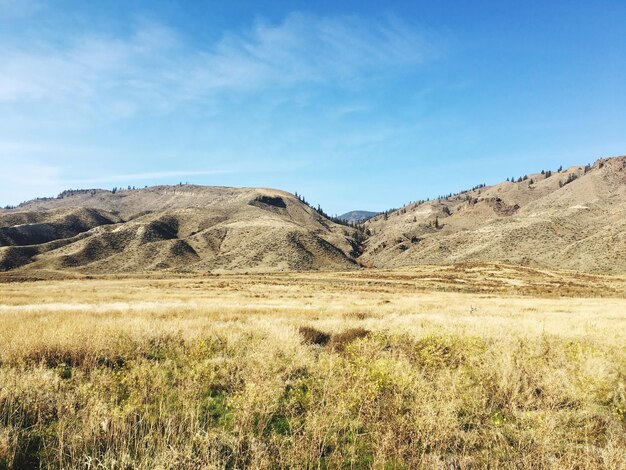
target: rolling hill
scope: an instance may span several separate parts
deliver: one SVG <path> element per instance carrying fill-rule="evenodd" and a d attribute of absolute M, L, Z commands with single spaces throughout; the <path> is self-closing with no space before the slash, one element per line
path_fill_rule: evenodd
<path fill-rule="evenodd" d="M 67 191 L 56 198 L 38 199 L 22 204 L 18 208 L 0 210 L 0 270 L 26 275 L 60 273 L 88 274 L 161 271 L 188 272 L 247 272 L 322 270 L 347 270 L 365 266 L 391 268 L 431 264 L 452 264 L 464 262 L 499 262 L 537 267 L 557 268 L 607 274 L 626 273 L 626 156 L 597 160 L 593 165 L 576 166 L 560 171 L 536 173 L 490 186 L 481 185 L 470 190 L 438 199 L 413 203 L 394 211 L 377 215 L 364 222 L 364 232 L 334 223 L 290 193 L 273 189 L 190 186 L 160 186 L 136 190 L 89 190 Z"/>
<path fill-rule="evenodd" d="M 71 270 L 84 273 L 135 272 L 159 270 L 190 271 L 270 271 L 336 269 L 349 269 L 358 266 L 350 254 L 354 249 L 351 228 L 338 225 L 328 220 L 289 193 L 270 189 L 183 186 L 164 186 L 116 192 L 101 190 L 69 191 L 59 198 L 33 200 L 14 209 L 0 211 L 0 269 L 26 272 Z"/>
<path fill-rule="evenodd" d="M 593 165 L 572 167 L 559 172 L 530 174 L 513 182 L 509 181 L 487 187 L 482 187 L 430 201 L 410 204 L 396 211 L 375 217 L 365 223 L 371 234 L 365 245 L 360 261 L 367 265 L 389 268 L 422 264 L 448 264 L 469 261 L 497 261 L 531 266 L 569 269 L 600 273 L 626 273 L 626 156 L 597 160 Z"/>

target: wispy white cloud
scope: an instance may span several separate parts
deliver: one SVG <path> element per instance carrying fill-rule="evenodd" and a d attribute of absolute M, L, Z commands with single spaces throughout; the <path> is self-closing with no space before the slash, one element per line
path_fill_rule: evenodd
<path fill-rule="evenodd" d="M 133 182 L 139 180 L 163 180 L 173 178 L 186 177 L 215 175 L 232 173 L 234 171 L 228 170 L 217 170 L 190 170 L 168 171 L 146 172 L 138 173 L 116 174 L 106 175 L 102 177 L 70 180 L 63 180 L 66 185 L 76 184 L 80 186 L 84 186 L 90 184 L 117 183 L 124 183 Z"/>
<path fill-rule="evenodd" d="M 187 178 L 234 173 L 235 170 L 222 169 L 204 170 L 184 170 L 162 171 L 120 174 L 106 174 L 97 177 L 75 178 L 68 178 L 67 169 L 60 165 L 50 164 L 40 159 L 27 158 L 16 161 L 9 161 L 3 162 L 3 170 L 0 174 L 0 206 L 15 204 L 36 196 L 53 196 L 65 189 L 72 188 L 85 188 L 109 184 L 135 184 L 140 181 L 167 182 L 175 178 Z"/>
<path fill-rule="evenodd" d="M 129 38 L 123 39 L 92 36 L 76 38 L 66 50 L 43 43 L 39 43 L 26 50 L 0 48 L 4 60 L 0 64 L 0 101 L 73 101 L 77 103 L 106 98 L 113 103 L 141 90 L 146 92 L 156 77 L 151 74 L 151 69 L 156 69 L 162 61 L 161 55 L 176 43 L 175 34 L 166 28 L 155 25 L 144 26 Z"/>
<path fill-rule="evenodd" d="M 60 176 L 60 171 L 58 167 L 33 160 L 27 160 L 19 162 L 3 164 L 3 170 L 0 174 L 0 181 L 4 184 L 10 183 L 24 185 L 22 184 L 37 185 L 47 185 L 52 182 L 56 182 Z"/>
<path fill-rule="evenodd" d="M 334 118 L 340 118 L 344 116 L 347 116 L 360 113 L 364 113 L 369 111 L 373 108 L 367 104 L 352 104 L 350 105 L 346 105 L 340 106 L 330 109 L 329 115 Z"/>
<path fill-rule="evenodd" d="M 244 89 L 267 85 L 290 85 L 306 82 L 332 82 L 336 84 L 357 78 L 363 73 L 383 70 L 387 67 L 418 64 L 432 57 L 440 47 L 434 40 L 434 35 L 423 30 L 416 31 L 397 19 L 389 19 L 376 22 L 355 17 L 324 18 L 300 13 L 295 13 L 288 16 L 281 25 L 272 25 L 259 21 L 251 31 L 244 35 L 228 34 L 210 51 L 202 53 L 195 57 L 187 72 L 191 72 L 192 79 L 185 82 L 186 86 L 201 92 L 217 89 Z"/>
<path fill-rule="evenodd" d="M 34 0 L 0 0 L 0 14 L 3 18 L 8 19 L 21 18 L 30 16 L 36 13 L 42 9 L 42 5 L 40 1 Z"/>
<path fill-rule="evenodd" d="M 42 142 L 38 139 L 34 139 L 30 141 L 24 140 L 8 140 L 0 139 L 0 163 L 4 168 L 5 162 L 27 161 L 30 158 L 37 158 L 47 160 L 61 157 L 80 157 L 90 153 L 93 154 L 93 149 L 89 147 L 55 143 L 50 141 Z"/>
<path fill-rule="evenodd" d="M 126 35 L 89 34 L 33 29 L 18 39 L 0 35 L 0 122 L 8 124 L 0 130 L 0 204 L 15 203 L 39 195 L 54 195 L 67 188 L 161 182 L 227 173 L 273 172 L 287 171 L 300 161 L 317 161 L 318 156 L 308 156 L 309 147 L 297 152 L 292 151 L 317 131 L 306 123 L 282 127 L 269 121 L 266 100 L 275 100 L 270 107 L 320 107 L 318 96 L 328 90 L 367 90 L 368 83 L 403 70 L 409 71 L 440 54 L 442 38 L 439 34 L 394 18 L 372 19 L 356 16 L 328 17 L 294 12 L 277 23 L 258 21 L 245 30 L 225 32 L 216 42 L 203 44 L 166 25 L 146 21 L 137 23 Z M 314 142 L 331 149 L 354 145 L 370 145 L 389 136 L 389 126 L 376 124 L 377 132 L 340 132 L 347 144 L 317 135 Z M 345 100 L 334 100 L 320 116 L 338 119 L 374 110 L 362 92 Z M 173 170 L 167 158 L 151 161 L 143 153 L 155 150 L 149 141 L 144 147 L 142 139 L 153 139 L 157 128 L 163 133 L 163 153 L 213 151 L 198 158 L 189 157 Z M 167 141 L 169 114 L 179 110 L 202 137 L 194 144 L 192 131 Z M 32 0 L 0 0 L 0 14 L 35 14 L 39 2 Z M 241 126 L 232 103 L 242 103 L 248 97 L 262 100 L 262 112 L 247 115 Z M 168 114 L 146 132 L 142 118 Z M 142 117 L 127 128 L 125 121 L 108 126 L 109 122 L 137 116 Z M 247 113 L 254 113 L 254 104 L 245 108 Z M 221 161 L 238 166 L 221 167 Z"/>
<path fill-rule="evenodd" d="M 130 36 L 122 38 L 97 36 L 75 37 L 62 42 L 66 46 L 31 44 L 16 48 L 0 46 L 0 102 L 39 102 L 60 103 L 75 110 L 94 110 L 115 117 L 126 117 L 138 112 L 170 110 L 182 102 L 200 102 L 204 99 L 214 99 L 226 93 L 255 91 L 267 87 L 285 88 L 305 84 L 329 84 L 335 86 L 347 86 L 367 79 L 370 74 L 383 73 L 391 67 L 410 67 L 431 59 L 441 49 L 436 34 L 422 28 L 414 28 L 397 19 L 372 21 L 356 17 L 323 17 L 299 13 L 289 14 L 280 25 L 260 21 L 244 33 L 228 32 L 217 43 L 190 47 L 179 32 L 159 24 L 143 23 Z"/>
<path fill-rule="evenodd" d="M 24 158 L 18 161 L 7 160 L 2 162 L 2 170 L 0 173 L 0 205 L 15 204 L 31 198 L 36 194 L 41 196 L 58 194 L 60 186 L 61 170 L 59 167 L 42 162 L 37 160 Z"/>

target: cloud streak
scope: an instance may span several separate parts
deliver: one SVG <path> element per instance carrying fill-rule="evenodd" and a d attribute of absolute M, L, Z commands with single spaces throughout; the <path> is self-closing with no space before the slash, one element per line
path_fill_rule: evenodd
<path fill-rule="evenodd" d="M 128 37 L 84 36 L 61 41 L 65 47 L 33 44 L 18 48 L 0 47 L 0 103 L 60 103 L 77 111 L 95 109 L 114 117 L 124 118 L 139 112 L 166 112 L 183 103 L 213 100 L 230 93 L 249 93 L 265 88 L 284 89 L 313 84 L 349 87 L 392 68 L 412 67 L 435 57 L 439 51 L 437 34 L 424 29 L 417 30 L 394 18 L 376 22 L 358 17 L 324 17 L 294 12 L 277 25 L 260 21 L 247 31 L 226 33 L 214 44 L 190 46 L 179 32 L 160 24 L 143 23 Z"/>
<path fill-rule="evenodd" d="M 119 182 L 126 183 L 141 180 L 158 180 L 181 177 L 204 176 L 234 173 L 229 170 L 182 170 L 180 171 L 164 171 L 121 174 L 114 174 L 97 178 L 93 178 L 74 180 L 65 180 L 64 184 L 76 184 L 83 185 L 90 184 L 113 183 Z"/>
<path fill-rule="evenodd" d="M 53 195 L 69 188 L 175 181 L 220 174 L 257 175 L 249 181 L 281 181 L 276 175 L 304 165 L 319 169 L 319 148 L 329 155 L 348 146 L 369 146 L 389 136 L 393 125 L 380 123 L 379 115 L 364 133 L 361 125 L 339 127 L 340 123 L 375 111 L 369 91 L 405 73 L 414 73 L 421 65 L 438 57 L 446 40 L 441 34 L 394 18 L 368 18 L 361 16 L 324 16 L 292 12 L 276 23 L 259 20 L 245 28 L 227 31 L 210 44 L 162 23 L 140 20 L 116 33 L 95 32 L 91 26 L 80 34 L 68 28 L 54 30 L 46 21 L 19 34 L 0 31 L 0 164 L 0 203 L 15 203 L 40 195 Z M 19 28 L 21 17 L 36 24 L 47 5 L 34 1 L 0 0 L 0 23 L 11 15 L 13 28 Z M 160 152 L 172 158 L 149 159 L 149 155 Z M 329 138 L 336 131 L 343 140 Z"/>
<path fill-rule="evenodd" d="M 377 23 L 354 17 L 326 18 L 297 13 L 288 16 L 283 23 L 275 26 L 259 21 L 249 33 L 242 35 L 227 34 L 217 45 L 212 52 L 198 54 L 190 68 L 193 79 L 186 84 L 199 84 L 198 90 L 227 89 L 231 88 L 246 89 L 267 85 L 287 86 L 300 83 L 344 83 L 348 80 L 353 80 L 365 72 L 381 71 L 390 66 L 405 66 L 419 64 L 434 55 L 435 45 L 427 34 L 416 32 L 400 21 L 393 19 Z"/>
<path fill-rule="evenodd" d="M 42 7 L 41 2 L 34 0 L 0 0 L 0 15 L 5 18 L 11 19 L 28 17 L 38 12 Z"/>
<path fill-rule="evenodd" d="M 26 159 L 21 161 L 9 162 L 4 165 L 4 171 L 0 175 L 0 206 L 7 204 L 16 204 L 29 199 L 34 195 L 41 196 L 53 196 L 68 188 L 85 188 L 108 184 L 135 184 L 139 181 L 158 181 L 162 182 L 177 178 L 217 175 L 237 173 L 238 171 L 225 169 L 203 170 L 177 170 L 105 175 L 94 178 L 67 178 L 62 167 L 35 159 Z"/>

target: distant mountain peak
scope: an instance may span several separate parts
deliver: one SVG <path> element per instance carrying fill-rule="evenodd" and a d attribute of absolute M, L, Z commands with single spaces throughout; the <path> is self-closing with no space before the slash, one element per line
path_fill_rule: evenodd
<path fill-rule="evenodd" d="M 338 218 L 348 223 L 361 223 L 379 214 L 378 212 L 375 212 L 363 210 L 355 210 L 348 212 L 341 215 Z"/>

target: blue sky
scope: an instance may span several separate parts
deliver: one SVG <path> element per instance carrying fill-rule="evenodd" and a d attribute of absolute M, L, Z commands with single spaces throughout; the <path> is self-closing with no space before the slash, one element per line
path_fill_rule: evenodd
<path fill-rule="evenodd" d="M 482 182 L 489 184 L 532 171 L 590 162 L 602 156 L 626 154 L 626 2 L 505 1 L 483 2 L 440 1 L 384 2 L 363 1 L 277 2 L 251 1 L 209 2 L 149 0 L 70 1 L 0 0 L 0 205 L 15 204 L 32 197 L 57 195 L 62 189 L 184 183 L 215 185 L 275 187 L 302 194 L 332 214 L 355 209 L 383 210 L 414 200 L 457 191 Z"/>

